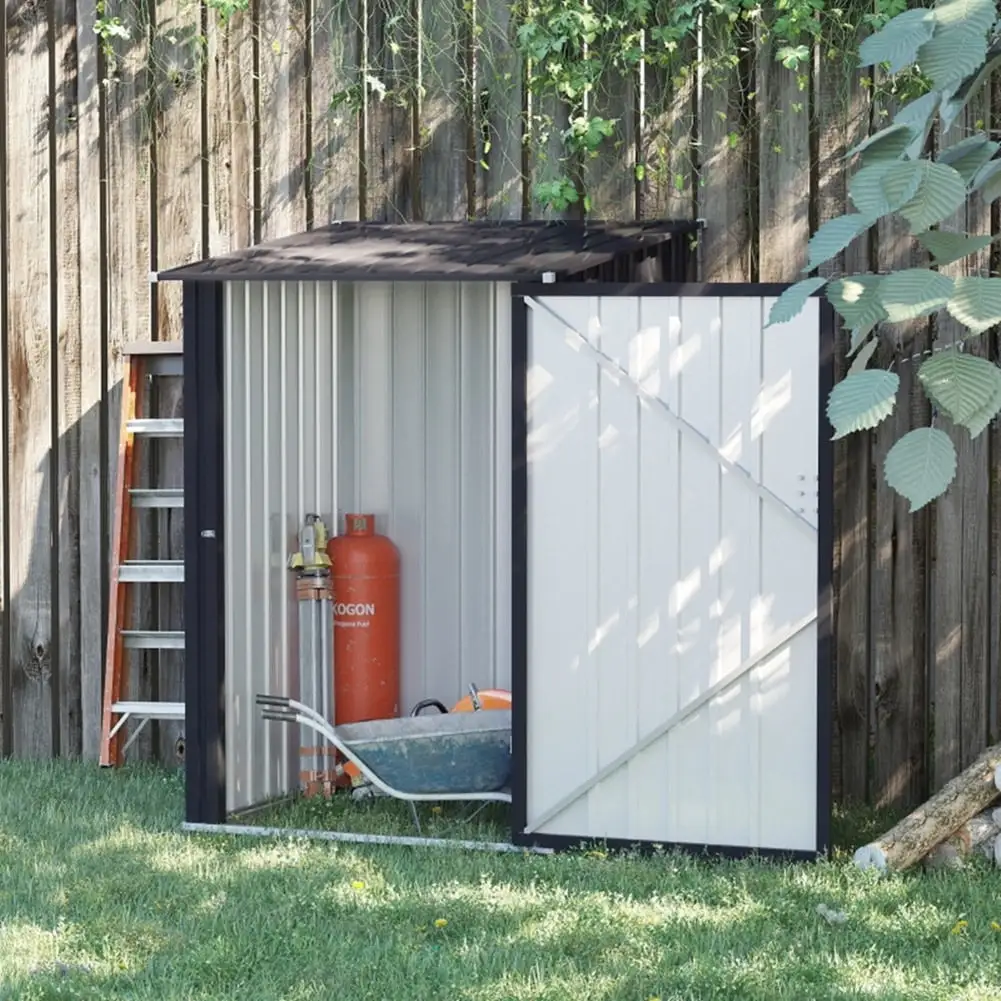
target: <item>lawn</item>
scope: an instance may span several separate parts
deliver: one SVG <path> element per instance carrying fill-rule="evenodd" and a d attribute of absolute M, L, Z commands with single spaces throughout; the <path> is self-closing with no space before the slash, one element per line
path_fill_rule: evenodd
<path fill-rule="evenodd" d="M 136 765 L 115 774 L 73 763 L 41 764 L 0 763 L 0 998 L 32 1001 L 128 999 L 132 1001 L 553 1001 L 713 1001 L 820 1001 L 826 999 L 985 1001 L 1001 995 L 1001 911 L 1001 874 L 981 865 L 960 873 L 881 878 L 854 870 L 844 852 L 820 864 L 715 863 L 678 856 L 608 858 L 597 852 L 552 857 L 183 835 L 178 832 L 183 790 L 179 777 Z M 268 822 L 342 826 L 337 807 L 311 803 L 273 812 Z M 407 817 L 383 802 L 353 813 L 355 823 L 407 831 Z M 431 833 L 462 832 L 451 814 L 425 812 Z M 472 824 L 474 836 L 495 836 L 489 816 Z M 844 913 L 846 921 L 832 923 L 817 912 L 819 904 Z"/>

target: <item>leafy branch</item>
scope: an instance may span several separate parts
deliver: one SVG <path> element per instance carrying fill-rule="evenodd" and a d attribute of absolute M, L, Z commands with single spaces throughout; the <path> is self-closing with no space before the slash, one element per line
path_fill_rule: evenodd
<path fill-rule="evenodd" d="M 837 438 L 876 427 L 893 412 L 900 383 L 895 373 L 868 369 L 882 327 L 946 312 L 967 330 L 960 342 L 943 348 L 921 364 L 917 378 L 933 409 L 976 438 L 1001 411 L 1001 371 L 995 363 L 962 351 L 964 342 L 1001 323 L 1001 277 L 978 275 L 952 277 L 937 270 L 987 250 L 994 237 L 934 229 L 965 206 L 975 193 L 986 207 L 1001 196 L 1001 145 L 979 130 L 931 156 L 924 151 L 937 118 L 942 132 L 950 129 L 1001 62 L 1001 26 L 993 0 L 937 0 L 933 8 L 901 11 L 861 44 L 858 55 L 864 65 L 883 65 L 892 75 L 917 69 L 927 82 L 927 91 L 901 107 L 890 124 L 848 152 L 858 167 L 849 182 L 849 195 L 856 210 L 822 224 L 810 239 L 808 272 L 829 261 L 881 220 L 894 215 L 904 220 L 917 243 L 932 256 L 933 267 L 901 269 L 884 275 L 862 274 L 831 280 L 816 275 L 793 284 L 774 304 L 768 324 L 785 322 L 799 314 L 808 298 L 822 290 L 851 333 L 852 368 L 829 394 L 827 415 Z M 956 473 L 957 455 L 950 436 L 934 425 L 906 432 L 889 450 L 884 463 L 885 482 L 909 501 L 914 512 L 946 492 Z"/>

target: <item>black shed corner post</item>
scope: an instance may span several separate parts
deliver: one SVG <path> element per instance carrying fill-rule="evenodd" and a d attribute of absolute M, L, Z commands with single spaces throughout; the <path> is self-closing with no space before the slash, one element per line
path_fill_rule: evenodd
<path fill-rule="evenodd" d="M 185 602 L 185 727 L 186 821 L 196 823 L 222 823 L 225 819 L 225 768 L 224 527 L 224 485 L 223 284 L 216 281 L 185 281 L 183 287 L 184 386 L 185 406 L 184 488 Z"/>
<path fill-rule="evenodd" d="M 818 294 L 819 302 L 818 443 L 818 512 L 817 689 L 818 707 L 817 790 L 817 853 L 824 856 L 831 848 L 832 780 L 833 706 L 835 661 L 833 568 L 834 564 L 834 447 L 826 417 L 827 399 L 834 385 L 837 320 L 834 309 L 829 302 Z"/>
<path fill-rule="evenodd" d="M 527 380 L 529 357 L 528 307 L 524 295 L 512 295 L 511 330 L 511 493 L 511 678 L 512 706 L 511 837 L 515 844 L 523 844 L 527 822 L 528 756 L 527 735 L 528 636 L 528 563 L 529 553 L 528 496 L 529 478 L 527 441 L 528 419 Z"/>

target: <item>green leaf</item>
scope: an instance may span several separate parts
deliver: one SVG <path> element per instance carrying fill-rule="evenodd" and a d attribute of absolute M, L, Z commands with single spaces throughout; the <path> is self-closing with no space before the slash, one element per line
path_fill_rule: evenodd
<path fill-rule="evenodd" d="M 875 352 L 879 345 L 879 339 L 875 337 L 865 343 L 864 347 L 859 351 L 848 370 L 849 376 L 858 372 L 864 371 L 869 361 Z"/>
<path fill-rule="evenodd" d="M 922 246 L 933 256 L 936 266 L 944 266 L 959 260 L 971 254 L 984 249 L 990 245 L 993 238 L 989 235 L 975 236 L 971 237 L 964 234 L 937 230 L 929 230 L 916 237 Z"/>
<path fill-rule="evenodd" d="M 914 137 L 915 127 L 907 123 L 899 122 L 890 125 L 859 143 L 845 154 L 845 160 L 861 153 L 863 165 L 867 166 L 899 159 Z"/>
<path fill-rule="evenodd" d="M 921 174 L 917 194 L 899 210 L 915 233 L 922 232 L 951 215 L 964 205 L 967 197 L 966 185 L 958 171 L 948 165 L 926 160 L 918 160 L 910 164 L 911 169 Z"/>
<path fill-rule="evenodd" d="M 873 66 L 888 62 L 890 74 L 895 74 L 914 62 L 921 45 L 932 38 L 935 28 L 933 11 L 919 8 L 905 11 L 892 19 L 879 31 L 865 39 L 859 47 L 859 59 L 863 66 Z"/>
<path fill-rule="evenodd" d="M 951 85 L 959 84 L 970 74 L 976 71 L 986 57 L 987 47 L 986 27 L 981 27 L 978 21 L 962 20 L 943 24 L 940 15 L 942 8 L 937 8 L 935 12 L 938 24 L 932 38 L 920 46 L 917 55 L 917 62 L 923 75 L 929 78 L 936 89 L 943 90 Z"/>
<path fill-rule="evenodd" d="M 952 166 L 962 177 L 968 185 L 980 169 L 991 159 L 1001 146 L 996 142 L 990 141 L 985 135 L 975 135 L 961 141 L 941 151 L 937 157 L 937 161 Z"/>
<path fill-rule="evenodd" d="M 947 305 L 948 313 L 976 334 L 980 333 L 1001 322 L 1001 278 L 984 278 L 972 276 L 962 276 L 955 279 L 953 293 Z"/>
<path fill-rule="evenodd" d="M 827 406 L 827 418 L 836 431 L 832 439 L 839 439 L 852 432 L 873 428 L 893 412 L 900 379 L 896 373 L 881 369 L 857 372 L 846 376 L 830 391 Z"/>
<path fill-rule="evenodd" d="M 787 322 L 799 314 L 811 294 L 823 286 L 828 280 L 824 277 L 817 276 L 802 280 L 788 287 L 773 304 L 765 328 L 769 327 L 774 324 Z"/>
<path fill-rule="evenodd" d="M 849 194 L 860 212 L 875 219 L 900 209 L 916 195 L 922 179 L 920 172 L 914 169 L 914 163 L 910 161 L 893 161 L 874 164 L 864 167 L 853 176 L 849 183 Z"/>
<path fill-rule="evenodd" d="M 873 225 L 874 220 L 862 214 L 852 213 L 829 220 L 821 225 L 809 240 L 809 261 L 806 270 L 812 270 L 828 260 L 844 249 L 859 235 Z"/>
<path fill-rule="evenodd" d="M 971 438 L 976 438 L 982 433 L 1001 410 L 1001 380 L 994 393 L 984 406 L 965 422 L 965 426 L 968 430 Z"/>
<path fill-rule="evenodd" d="M 943 102 L 940 112 L 941 126 L 943 130 L 950 128 L 957 119 L 971 98 L 978 93 L 992 73 L 1001 65 L 1001 43 L 996 42 L 989 48 L 984 63 L 975 71 L 964 79 L 953 95 Z"/>
<path fill-rule="evenodd" d="M 902 322 L 935 312 L 947 304 L 953 288 L 953 278 L 927 269 L 915 268 L 892 272 L 883 277 L 878 290 L 879 298 L 890 322 Z"/>
<path fill-rule="evenodd" d="M 884 476 L 888 485 L 910 502 L 910 512 L 917 511 L 945 492 L 955 476 L 957 466 L 955 449 L 948 435 L 939 429 L 927 427 L 912 430 L 901 437 L 889 450 L 884 461 Z"/>
<path fill-rule="evenodd" d="M 868 274 L 859 274 L 836 280 L 829 284 L 825 293 L 828 300 L 833 307 L 842 317 L 847 325 L 855 330 L 869 328 L 886 319 L 886 313 L 879 299 L 878 290 L 881 280 L 881 276 Z"/>
<path fill-rule="evenodd" d="M 937 0 L 932 9 L 937 31 L 957 27 L 984 35 L 992 28 L 997 18 L 996 6 L 994 0 Z"/>
<path fill-rule="evenodd" d="M 983 203 L 989 205 L 1001 195 L 1001 160 L 992 160 L 979 169 L 972 183 L 972 191 L 979 191 Z"/>
<path fill-rule="evenodd" d="M 933 90 L 905 105 L 894 117 L 894 124 L 904 125 L 911 130 L 912 139 L 909 145 L 904 151 L 905 156 L 913 160 L 921 155 L 929 132 L 934 121 L 934 115 L 943 96 L 939 91 Z"/>
<path fill-rule="evenodd" d="M 1001 388 L 1001 369 L 986 359 L 961 352 L 954 347 L 937 352 L 919 367 L 918 375 L 927 396 L 940 409 L 946 412 L 955 423 L 965 425 L 983 410 Z"/>

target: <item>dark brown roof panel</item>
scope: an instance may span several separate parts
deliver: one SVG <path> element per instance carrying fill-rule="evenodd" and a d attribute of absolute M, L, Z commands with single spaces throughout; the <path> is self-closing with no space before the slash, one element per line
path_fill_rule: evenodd
<path fill-rule="evenodd" d="M 651 251 L 677 234 L 694 232 L 700 225 L 694 221 L 653 221 L 621 223 L 587 221 L 523 222 L 486 222 L 400 223 L 340 222 L 224 255 L 159 272 L 159 281 L 324 280 L 365 281 L 439 280 L 538 281 L 545 272 L 554 272 L 558 281 L 621 257 Z"/>

